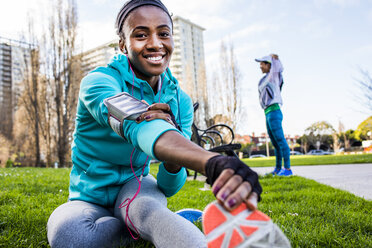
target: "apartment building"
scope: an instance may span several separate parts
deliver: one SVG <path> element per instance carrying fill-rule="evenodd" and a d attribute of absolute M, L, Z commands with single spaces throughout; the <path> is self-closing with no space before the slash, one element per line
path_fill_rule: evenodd
<path fill-rule="evenodd" d="M 81 54 L 82 58 L 82 67 L 84 74 L 86 74 L 97 67 L 102 66 L 106 66 L 110 61 L 112 57 L 120 52 L 118 45 L 118 40 L 113 40 L 111 41 L 106 43 L 102 45 L 84 52 Z"/>
<path fill-rule="evenodd" d="M 203 35 L 204 28 L 190 21 L 179 16 L 174 16 L 173 19 L 174 28 L 173 33 L 174 45 L 174 50 L 170 64 L 170 68 L 173 74 L 180 83 L 183 88 L 189 95 L 193 97 L 199 88 L 204 88 L 200 84 L 206 82 L 205 75 L 201 70 L 205 70 L 204 46 Z"/>
<path fill-rule="evenodd" d="M 0 133 L 10 138 L 12 135 L 12 131 L 14 115 L 17 108 L 18 99 L 22 91 L 22 83 L 24 80 L 30 67 L 30 62 L 32 45 L 24 42 L 0 37 L 0 117 L 1 115 L 0 124 Z"/>

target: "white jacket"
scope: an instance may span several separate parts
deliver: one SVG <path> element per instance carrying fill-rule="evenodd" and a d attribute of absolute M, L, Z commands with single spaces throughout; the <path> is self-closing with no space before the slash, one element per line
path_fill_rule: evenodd
<path fill-rule="evenodd" d="M 262 108 L 265 109 L 269 106 L 277 103 L 281 105 L 283 104 L 281 94 L 281 88 L 283 84 L 283 79 L 282 75 L 283 67 L 279 59 L 272 59 L 271 67 L 269 72 L 260 80 L 258 86 L 259 96 L 259 100 Z"/>

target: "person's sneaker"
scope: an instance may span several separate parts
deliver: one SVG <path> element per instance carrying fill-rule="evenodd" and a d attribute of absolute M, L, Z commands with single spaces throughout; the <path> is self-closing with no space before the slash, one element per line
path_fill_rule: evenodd
<path fill-rule="evenodd" d="M 271 172 L 266 174 L 267 175 L 274 175 L 274 176 L 278 174 L 281 170 L 282 169 L 276 168 Z"/>
<path fill-rule="evenodd" d="M 190 209 L 182 209 L 176 212 L 179 215 L 183 217 L 193 223 L 197 222 L 202 220 L 202 211 L 197 209 L 192 209 L 188 208 Z"/>
<path fill-rule="evenodd" d="M 278 172 L 277 176 L 292 176 L 293 174 L 292 170 L 290 168 L 289 170 L 285 169 L 281 169 L 279 173 Z"/>
<path fill-rule="evenodd" d="M 231 212 L 226 211 L 216 200 L 207 206 L 204 210 L 202 220 L 203 231 L 206 236 L 208 248 L 235 248 L 257 247 L 264 248 L 268 247 L 285 248 L 291 247 L 289 240 L 279 228 L 267 215 L 257 210 L 252 211 L 248 210 L 245 203 L 243 203 L 237 208 Z"/>

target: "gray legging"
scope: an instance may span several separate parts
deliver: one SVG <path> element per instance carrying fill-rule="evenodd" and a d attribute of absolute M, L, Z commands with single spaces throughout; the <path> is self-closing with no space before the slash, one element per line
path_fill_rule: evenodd
<path fill-rule="evenodd" d="M 124 223 L 125 213 L 125 208 L 118 209 L 118 206 L 128 197 L 133 197 L 138 187 L 137 181 L 134 178 L 123 186 L 118 196 L 114 210 L 110 209 L 94 204 L 82 201 L 70 201 L 58 207 L 51 215 L 48 221 L 47 228 L 48 241 L 52 248 L 73 247 L 79 248 L 110 247 L 125 246 L 133 240 L 130 235 Z M 171 211 L 167 207 L 167 201 L 165 196 L 158 188 L 155 179 L 150 175 L 143 178 L 140 192 L 130 206 L 129 211 L 129 216 L 131 220 L 143 239 L 149 240 L 157 247 L 165 248 L 170 247 L 184 248 L 197 247 L 207 247 L 205 237 L 202 233 L 195 225 Z"/>

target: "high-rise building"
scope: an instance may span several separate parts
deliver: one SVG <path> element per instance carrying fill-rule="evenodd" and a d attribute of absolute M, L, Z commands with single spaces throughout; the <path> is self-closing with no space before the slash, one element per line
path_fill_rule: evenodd
<path fill-rule="evenodd" d="M 30 61 L 32 45 L 24 42 L 0 37 L 0 117 L 0 132 L 7 137 L 11 138 L 12 133 L 14 114 L 17 108 L 18 99 L 22 91 L 22 84 L 26 77 L 28 70 L 30 70 Z"/>
<path fill-rule="evenodd" d="M 179 16 L 175 16 L 173 19 L 174 31 L 173 29 L 174 50 L 170 64 L 170 68 L 173 74 L 180 83 L 183 89 L 191 96 L 195 99 L 197 97 L 196 92 L 205 87 L 199 84 L 205 84 L 205 71 L 205 67 L 203 35 L 204 28 L 190 21 Z"/>
<path fill-rule="evenodd" d="M 116 54 L 120 52 L 118 45 L 118 40 L 114 40 L 112 41 L 104 44 L 98 47 L 89 50 L 81 54 L 82 58 L 82 67 L 84 74 L 86 74 L 97 67 L 101 66 L 105 66 L 109 63 L 111 58 Z"/>

